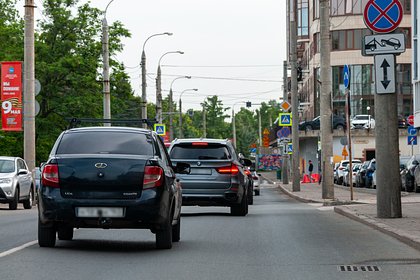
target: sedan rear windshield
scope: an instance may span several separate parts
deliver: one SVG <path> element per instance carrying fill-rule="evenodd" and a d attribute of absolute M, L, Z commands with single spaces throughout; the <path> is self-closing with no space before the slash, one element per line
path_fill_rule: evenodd
<path fill-rule="evenodd" d="M 57 154 L 120 154 L 143 155 L 147 155 L 154 156 L 154 151 L 153 140 L 150 135 L 140 133 L 122 132 L 98 131 L 90 131 L 88 132 L 84 132 L 68 133 L 64 135 L 59 144 L 57 150 Z"/>
<path fill-rule="evenodd" d="M 227 147 L 222 145 L 218 145 L 198 146 L 194 146 L 190 144 L 188 145 L 178 145 L 174 146 L 171 150 L 170 155 L 172 159 L 186 159 L 203 160 L 207 160 L 205 159 L 211 160 L 230 159 L 230 154 Z"/>

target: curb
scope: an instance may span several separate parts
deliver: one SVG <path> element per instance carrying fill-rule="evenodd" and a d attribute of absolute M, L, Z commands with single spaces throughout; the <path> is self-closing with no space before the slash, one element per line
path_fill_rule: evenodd
<path fill-rule="evenodd" d="M 345 207 L 334 207 L 334 212 L 341 215 L 356 221 L 364 224 L 370 227 L 388 235 L 420 251 L 420 238 L 402 231 L 391 227 L 367 216 L 366 215 L 356 214 L 349 210 L 345 209 Z"/>
<path fill-rule="evenodd" d="M 282 192 L 295 199 L 301 202 L 308 203 L 323 203 L 322 201 L 318 201 L 310 199 L 306 199 L 294 194 L 294 193 L 289 191 L 286 189 L 281 185 L 277 183 L 276 184 Z"/>

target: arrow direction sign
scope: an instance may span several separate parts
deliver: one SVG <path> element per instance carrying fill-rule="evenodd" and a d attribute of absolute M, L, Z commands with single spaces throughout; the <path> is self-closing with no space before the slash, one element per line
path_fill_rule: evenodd
<path fill-rule="evenodd" d="M 386 55 L 377 55 L 373 58 L 375 58 L 375 78 L 376 94 L 384 94 L 395 93 L 395 56 L 392 54 L 388 54 Z"/>

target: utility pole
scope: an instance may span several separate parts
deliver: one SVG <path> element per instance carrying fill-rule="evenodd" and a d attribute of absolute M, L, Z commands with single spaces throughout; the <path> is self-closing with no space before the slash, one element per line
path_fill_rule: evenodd
<path fill-rule="evenodd" d="M 232 109 L 232 122 L 233 138 L 233 145 L 236 149 L 236 130 L 235 115 L 233 107 Z M 234 108 L 234 105 L 233 106 Z"/>
<path fill-rule="evenodd" d="M 320 76 L 321 80 L 320 107 L 321 142 L 321 157 L 322 179 L 322 199 L 334 199 L 333 170 L 332 162 L 333 150 L 332 120 L 331 95 L 332 90 L 331 81 L 330 52 L 330 34 L 329 11 L 330 13 L 329 4 L 330 0 L 320 0 Z"/>
<path fill-rule="evenodd" d="M 108 27 L 105 15 L 102 22 L 102 40 L 103 62 L 103 117 L 105 119 L 111 119 L 111 109 L 110 92 L 109 69 L 109 44 Z M 104 122 L 103 126 L 111 126 L 111 122 Z"/>
<path fill-rule="evenodd" d="M 156 119 L 159 124 L 162 124 L 163 120 L 162 113 L 162 102 L 161 83 L 161 69 L 160 65 L 158 65 L 156 81 Z"/>
<path fill-rule="evenodd" d="M 208 137 L 206 135 L 206 115 L 205 106 L 204 106 L 205 104 L 203 103 L 203 138 L 204 138 Z"/>
<path fill-rule="evenodd" d="M 24 114 L 24 158 L 28 164 L 28 168 L 32 171 L 35 167 L 36 154 L 35 151 L 35 59 L 34 36 L 34 9 L 35 7 L 34 0 L 25 0 L 24 19 L 25 23 L 24 32 L 24 102 L 23 106 Z"/>
<path fill-rule="evenodd" d="M 292 120 L 292 143 L 293 147 L 292 162 L 293 177 L 292 184 L 292 191 L 296 192 L 300 191 L 300 176 L 301 174 L 299 166 L 299 142 L 298 119 L 298 95 L 297 72 L 297 33 L 296 10 L 297 6 L 296 4 L 296 0 L 293 0 L 290 9 L 290 55 L 291 77 L 291 86 Z"/>
<path fill-rule="evenodd" d="M 285 184 L 289 184 L 288 168 L 289 162 L 289 157 L 288 153 L 284 154 L 283 152 L 282 161 L 282 183 Z M 283 66 L 283 102 L 288 100 L 287 78 L 287 61 L 284 61 Z"/>

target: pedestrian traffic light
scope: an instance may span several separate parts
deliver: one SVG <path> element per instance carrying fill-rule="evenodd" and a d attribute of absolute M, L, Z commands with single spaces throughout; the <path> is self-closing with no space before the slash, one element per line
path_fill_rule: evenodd
<path fill-rule="evenodd" d="M 252 103 L 249 101 L 246 102 L 246 107 L 248 107 L 248 108 L 252 106 Z"/>
<path fill-rule="evenodd" d="M 303 73 L 301 66 L 298 66 L 297 69 L 297 81 L 303 81 L 303 80 L 302 71 Z"/>

